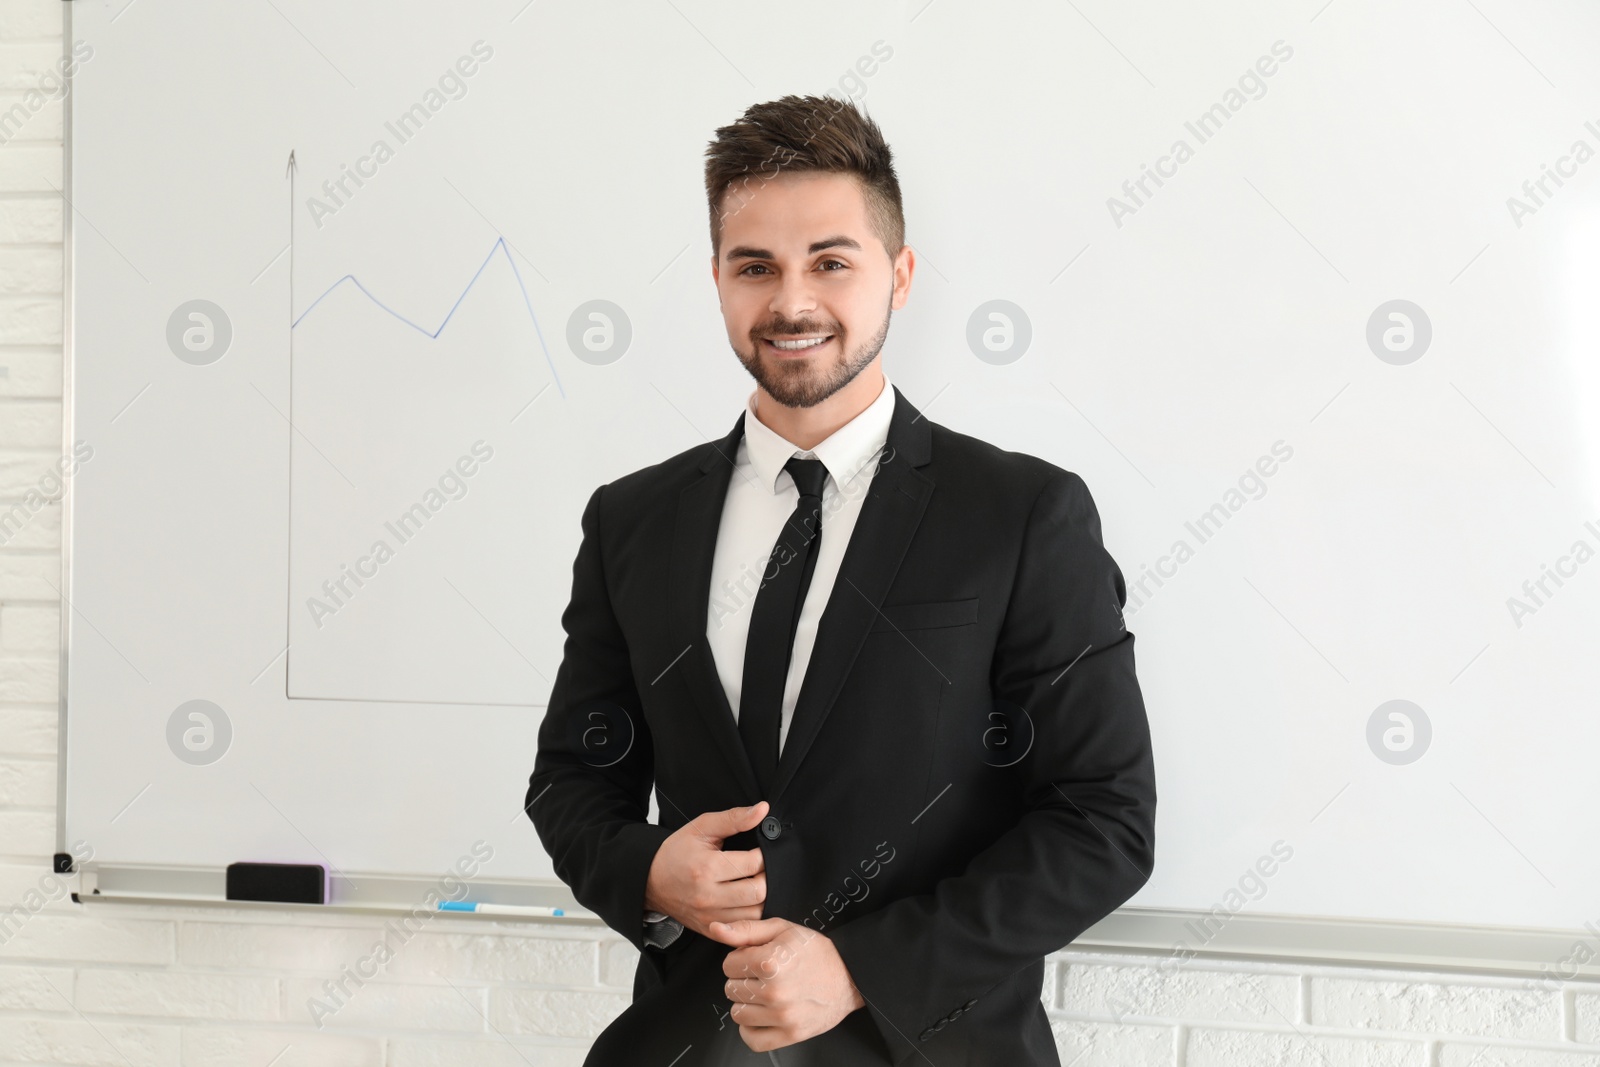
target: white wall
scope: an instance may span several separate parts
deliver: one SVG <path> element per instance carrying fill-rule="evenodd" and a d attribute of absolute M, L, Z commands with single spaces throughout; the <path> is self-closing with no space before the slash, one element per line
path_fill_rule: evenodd
<path fill-rule="evenodd" d="M 73 905 L 68 899 L 48 901 L 54 847 L 60 548 L 59 507 L 48 504 L 8 534 L 0 524 L 0 1063 L 9 1064 L 183 1065 L 435 1067 L 581 1063 L 587 1039 L 627 1003 L 634 951 L 602 927 L 432 919 L 409 939 L 390 934 L 395 957 L 317 1027 L 307 1005 L 385 935 L 386 918 L 304 917 L 236 909 Z M 1194 961 L 1172 968 L 1148 957 L 1070 952 L 1057 955 L 1045 986 L 1064 1064 L 1168 1067 L 1265 1064 L 1570 1067 L 1600 1064 L 1600 987 L 1487 977 Z M 62 106 L 51 102 L 0 134 L 0 377 L 0 523 L 60 454 L 62 378 Z M 21 103 L 62 50 L 60 0 L 0 0 L 0 114 Z M 1585 950 L 1600 955 L 1600 935 Z"/>

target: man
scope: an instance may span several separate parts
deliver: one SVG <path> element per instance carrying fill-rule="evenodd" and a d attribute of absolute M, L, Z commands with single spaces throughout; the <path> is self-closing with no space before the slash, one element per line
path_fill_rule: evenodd
<path fill-rule="evenodd" d="M 821 97 L 789 97 L 750 108 L 708 147 L 706 169 L 715 280 L 731 346 L 758 386 L 730 433 L 597 488 L 583 513 L 562 661 L 543 724 L 526 804 L 541 839 L 576 898 L 641 950 L 631 1005 L 598 1038 L 587 1063 L 616 1064 L 1059 1064 L 1040 996 L 1044 959 L 1135 893 L 1152 871 L 1155 795 L 1152 755 L 1118 567 L 1103 547 L 1096 505 L 1078 475 L 932 424 L 884 377 L 880 356 L 892 310 L 906 305 L 914 269 L 890 153 L 877 126 L 849 104 Z M 653 785 L 662 823 L 646 821 Z"/>

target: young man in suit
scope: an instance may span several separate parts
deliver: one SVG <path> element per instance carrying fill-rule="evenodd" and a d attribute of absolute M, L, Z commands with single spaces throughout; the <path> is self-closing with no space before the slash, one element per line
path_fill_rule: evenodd
<path fill-rule="evenodd" d="M 575 897 L 641 950 L 631 1005 L 598 1038 L 587 1063 L 620 1064 L 1059 1064 L 1040 996 L 1044 959 L 1134 894 L 1151 873 L 1156 799 L 1150 738 L 1123 608 L 1124 577 L 1103 546 L 1098 514 L 1085 482 L 1066 469 L 951 431 L 922 416 L 886 378 L 880 360 L 892 310 L 906 305 L 914 272 L 891 155 L 878 127 L 851 104 L 825 97 L 788 97 L 750 108 L 708 146 L 706 170 L 715 282 L 731 346 L 757 386 L 730 433 L 597 488 L 583 512 L 562 661 L 543 724 L 526 804 L 539 836 Z M 647 822 L 652 786 L 662 822 Z"/>

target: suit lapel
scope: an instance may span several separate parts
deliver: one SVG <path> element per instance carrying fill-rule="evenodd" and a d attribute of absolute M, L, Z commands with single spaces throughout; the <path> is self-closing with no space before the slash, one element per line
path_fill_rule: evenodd
<path fill-rule="evenodd" d="M 818 734 L 882 604 L 920 522 L 934 488 L 934 479 L 919 468 L 931 459 L 931 433 L 928 421 L 896 390 L 884 458 L 873 477 L 823 615 L 780 757 L 770 802 L 776 803 Z M 704 598 L 700 618 L 704 621 Z"/>
<path fill-rule="evenodd" d="M 823 724 L 890 587 L 934 489 L 934 480 L 921 469 L 932 458 L 930 425 L 894 386 L 895 398 L 883 461 L 875 472 L 822 618 L 781 754 L 770 801 L 775 802 L 793 776 Z M 741 413 L 731 433 L 707 448 L 698 477 L 680 492 L 675 520 L 669 582 L 673 648 L 685 650 L 677 662 L 695 705 L 724 760 L 751 803 L 762 797 L 719 676 L 705 631 L 715 544 L 746 415 Z"/>
<path fill-rule="evenodd" d="M 686 649 L 678 660 L 694 705 L 727 765 L 751 804 L 760 798 L 758 785 L 717 671 L 706 633 L 711 575 L 721 516 L 743 429 L 744 414 L 740 415 L 732 431 L 720 441 L 712 442 L 700 465 L 700 475 L 680 492 L 676 512 L 672 552 L 669 558 L 669 607 L 674 649 Z"/>

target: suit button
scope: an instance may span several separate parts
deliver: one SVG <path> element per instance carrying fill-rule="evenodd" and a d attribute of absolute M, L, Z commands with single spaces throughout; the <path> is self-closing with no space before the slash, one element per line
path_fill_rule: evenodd
<path fill-rule="evenodd" d="M 770 815 L 764 819 L 760 825 L 761 832 L 768 840 L 776 840 L 781 836 L 782 830 L 782 826 L 780 822 L 776 817 Z"/>

